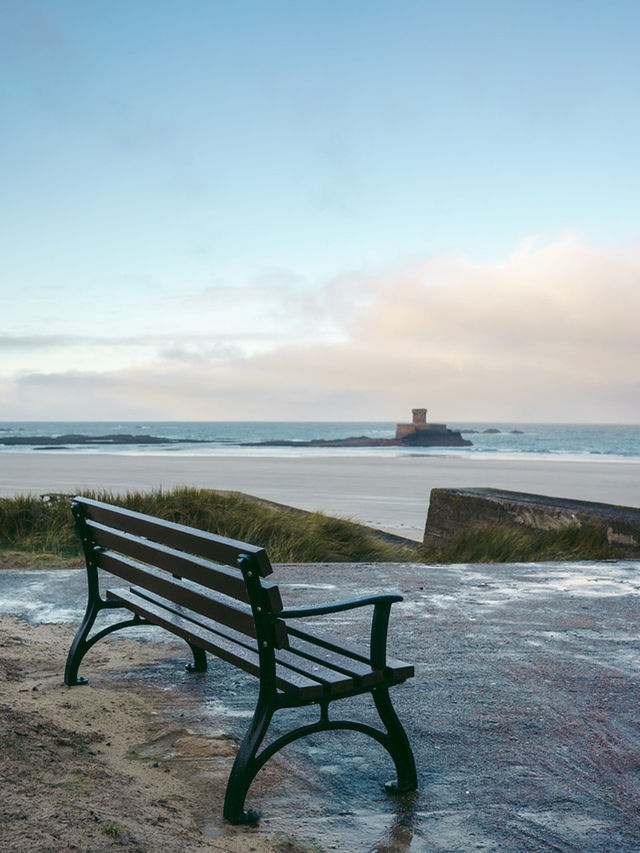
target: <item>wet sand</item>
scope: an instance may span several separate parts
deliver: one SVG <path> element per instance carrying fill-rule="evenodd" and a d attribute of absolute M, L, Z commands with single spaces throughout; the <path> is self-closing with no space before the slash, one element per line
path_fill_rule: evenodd
<path fill-rule="evenodd" d="M 209 456 L 45 452 L 0 453 L 0 495 L 70 493 L 89 488 L 117 492 L 189 486 L 240 491 L 284 504 L 344 517 L 417 540 L 422 539 L 431 488 L 442 487 L 490 487 L 636 507 L 640 506 L 640 462 L 495 459 L 438 455 L 406 456 L 339 455 Z"/>

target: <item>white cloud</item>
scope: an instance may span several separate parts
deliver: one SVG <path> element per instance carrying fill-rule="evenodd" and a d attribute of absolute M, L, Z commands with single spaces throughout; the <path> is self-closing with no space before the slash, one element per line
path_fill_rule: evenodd
<path fill-rule="evenodd" d="M 398 419 L 414 405 L 427 405 L 434 420 L 570 420 L 640 422 L 640 337 L 636 329 L 640 312 L 640 252 L 638 248 L 617 252 L 596 251 L 569 237 L 548 245 L 522 244 L 504 263 L 488 266 L 442 258 L 376 276 L 352 276 L 343 291 L 336 280 L 304 301 L 291 281 L 284 282 L 277 298 L 282 311 L 289 291 L 294 303 L 291 316 L 317 336 L 281 341 L 264 351 L 240 358 L 236 349 L 219 340 L 209 349 L 178 339 L 163 349 L 163 360 L 94 375 L 70 372 L 26 377 L 5 383 L 0 395 L 7 417 L 84 417 L 302 419 Z M 324 310 L 340 333 L 333 342 L 319 339 L 315 314 Z M 91 389 L 92 411 L 83 411 L 81 389 Z"/>

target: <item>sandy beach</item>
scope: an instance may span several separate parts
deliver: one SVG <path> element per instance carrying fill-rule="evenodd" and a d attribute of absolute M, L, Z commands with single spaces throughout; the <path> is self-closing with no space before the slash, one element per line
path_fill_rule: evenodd
<path fill-rule="evenodd" d="M 309 510 L 320 510 L 329 514 L 351 518 L 365 524 L 421 541 L 432 487 L 491 487 L 636 507 L 640 506 L 640 461 L 577 461 L 445 456 L 376 456 L 298 455 L 266 456 L 248 455 L 210 456 L 44 452 L 0 454 L 0 495 L 68 493 L 90 488 L 119 492 L 188 486 L 238 491 Z"/>

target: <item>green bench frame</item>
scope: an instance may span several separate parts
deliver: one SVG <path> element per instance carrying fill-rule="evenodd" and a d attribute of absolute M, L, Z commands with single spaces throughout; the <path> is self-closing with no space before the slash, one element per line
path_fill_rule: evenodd
<path fill-rule="evenodd" d="M 326 730 L 351 729 L 371 736 L 388 751 L 396 767 L 397 779 L 385 785 L 388 791 L 399 793 L 415 790 L 417 783 L 415 762 L 408 738 L 391 702 L 388 689 L 414 675 L 414 666 L 386 657 L 387 633 L 391 604 L 403 599 L 398 595 L 376 595 L 312 607 L 284 608 L 278 587 L 266 579 L 273 571 L 266 553 L 262 548 L 87 498 L 77 497 L 71 506 L 85 555 L 88 581 L 88 607 L 68 653 L 64 679 L 69 687 L 87 682 L 78 676 L 78 668 L 87 651 L 104 636 L 128 626 L 157 625 L 184 639 L 190 646 L 194 662 L 187 667 L 192 671 L 206 671 L 208 652 L 259 678 L 259 691 L 254 715 L 238 751 L 228 781 L 223 816 L 235 824 L 257 821 L 260 815 L 244 805 L 249 786 L 261 767 L 282 747 L 306 735 Z M 373 606 L 369 647 L 350 647 L 310 630 L 305 618 L 330 614 L 367 606 Z M 329 720 L 329 703 L 335 700 L 370 692 L 383 726 L 379 729 L 355 720 Z M 300 726 L 261 748 L 272 718 L 279 709 L 318 704 L 321 716 L 317 722 Z M 128 610 L 132 616 L 91 633 L 99 613 L 116 608 Z M 101 591 L 99 568 L 127 583 Z"/>

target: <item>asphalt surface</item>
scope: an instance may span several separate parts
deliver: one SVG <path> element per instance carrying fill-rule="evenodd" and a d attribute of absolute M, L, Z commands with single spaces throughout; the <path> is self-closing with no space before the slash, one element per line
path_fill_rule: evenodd
<path fill-rule="evenodd" d="M 337 600 L 374 591 L 400 591 L 405 600 L 393 608 L 389 641 L 392 656 L 416 663 L 416 677 L 391 692 L 414 749 L 419 773 L 419 792 L 399 799 L 385 794 L 380 785 L 392 775 L 391 761 L 374 741 L 356 733 L 332 732 L 288 746 L 279 756 L 285 782 L 275 789 L 256 779 L 246 802 L 263 812 L 262 828 L 295 837 L 305 850 L 404 851 L 561 851 L 568 853 L 638 853 L 640 840 L 640 562 L 429 566 L 411 564 L 295 565 L 276 569 L 286 603 Z M 167 714 L 186 715 L 192 728 L 221 730 L 241 738 L 256 700 L 256 680 L 239 673 L 230 678 L 226 664 L 213 661 L 206 675 L 186 676 L 178 659 L 129 674 L 167 688 Z M 38 622 L 78 622 L 84 608 L 84 572 L 72 571 L 0 572 L 0 611 Z M 340 637 L 367 636 L 367 615 L 352 611 L 318 619 Z M 372 721 L 370 700 L 360 697 L 332 704 L 333 717 L 360 714 Z M 216 834 L 217 810 L 208 830 Z M 162 642 L 162 632 L 145 641 Z"/>

